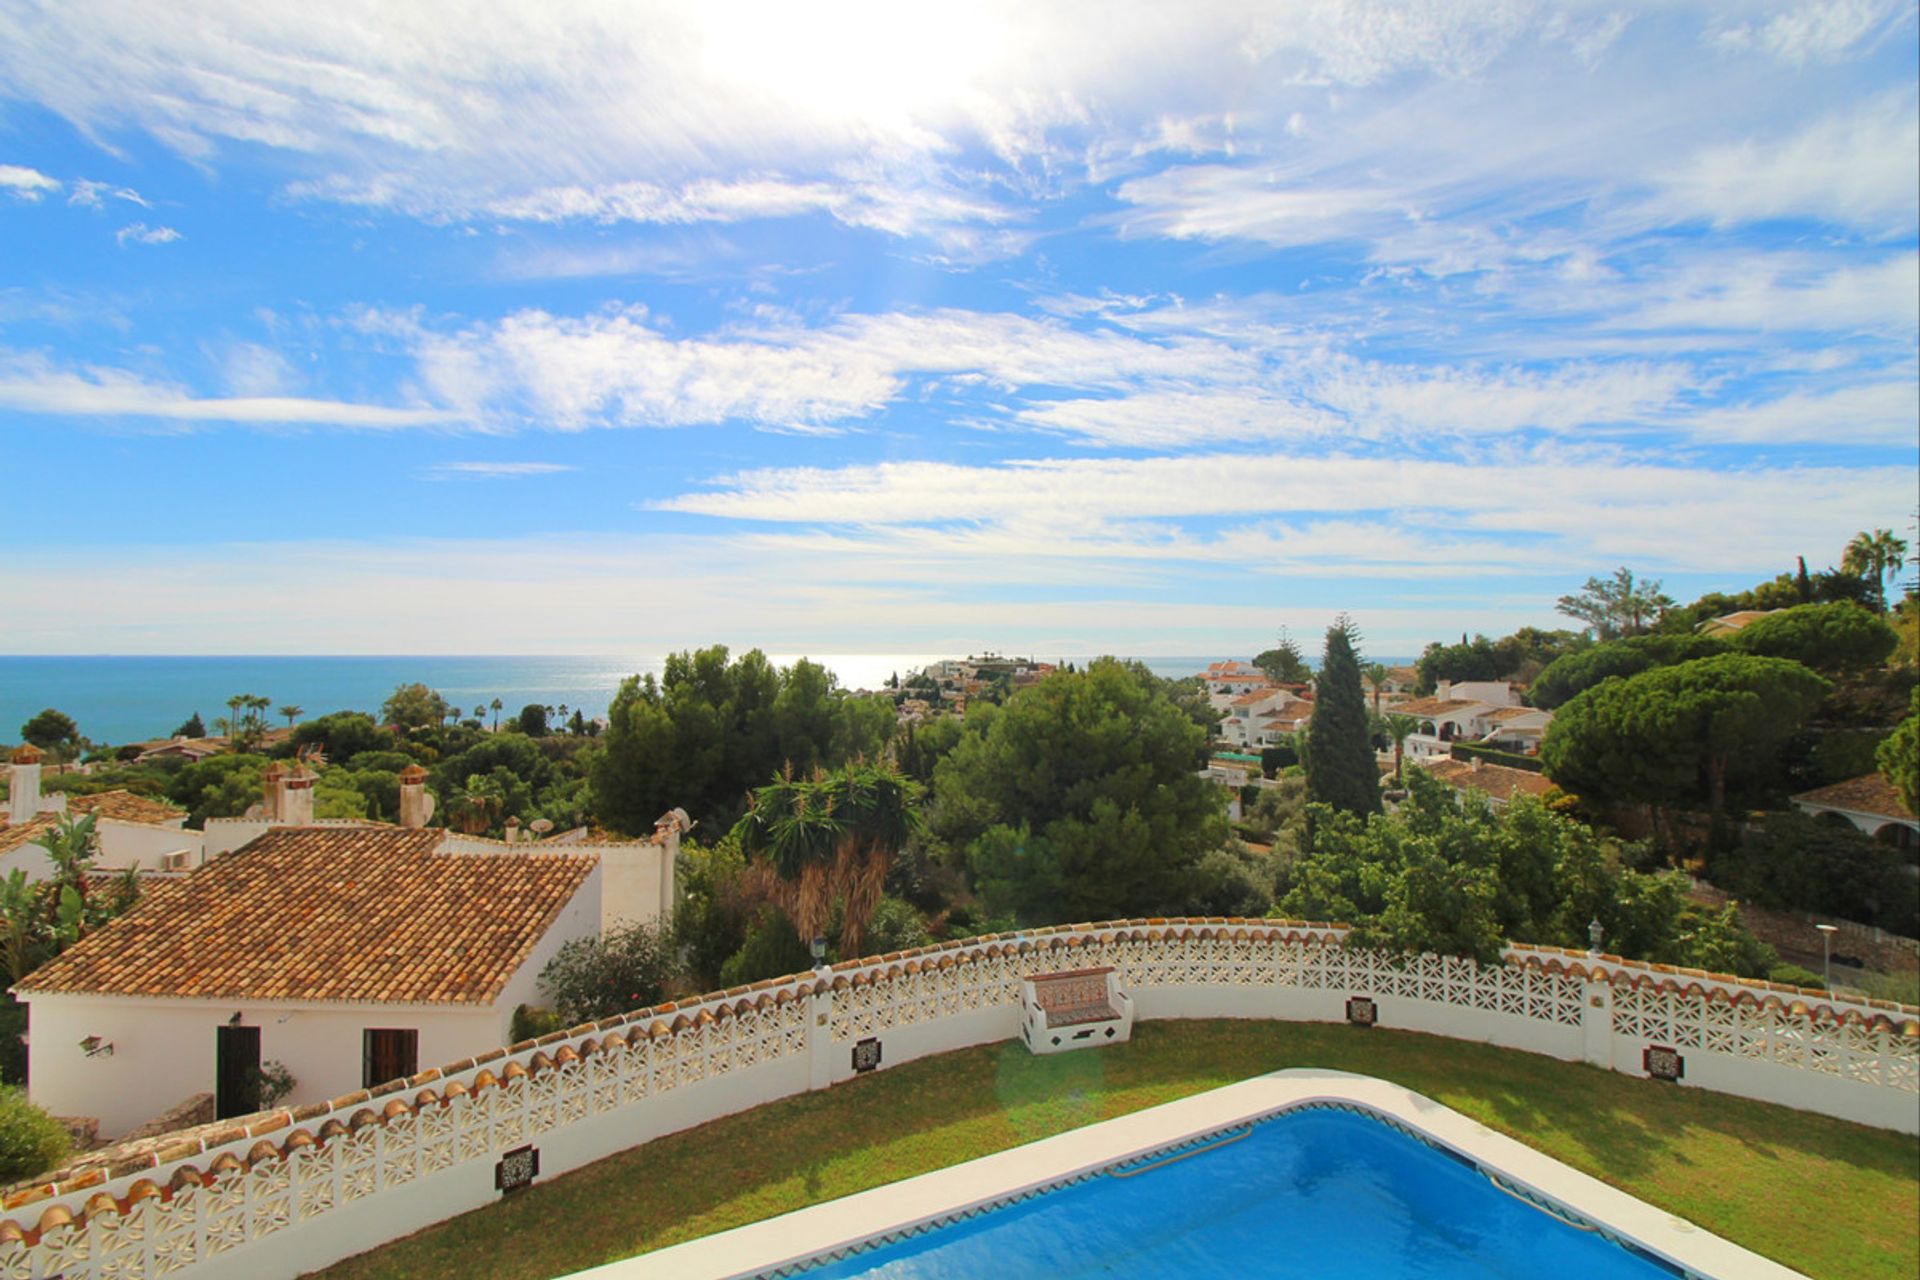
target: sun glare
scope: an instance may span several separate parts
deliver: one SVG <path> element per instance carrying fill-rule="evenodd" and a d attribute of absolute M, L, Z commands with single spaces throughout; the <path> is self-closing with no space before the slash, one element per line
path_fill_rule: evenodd
<path fill-rule="evenodd" d="M 766 96 L 800 112 L 894 132 L 927 123 L 976 88 L 1008 48 L 1012 34 L 998 17 L 962 10 L 882 3 L 850 3 L 827 6 L 755 5 L 711 10 L 704 39 L 706 72 L 744 92 Z"/>

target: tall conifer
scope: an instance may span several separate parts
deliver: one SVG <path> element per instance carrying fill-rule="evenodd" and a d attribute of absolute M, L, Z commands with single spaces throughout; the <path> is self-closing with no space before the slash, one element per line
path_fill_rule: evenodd
<path fill-rule="evenodd" d="M 1327 631 L 1322 663 L 1316 681 L 1313 713 L 1309 722 L 1308 798 L 1360 816 L 1381 811 L 1378 767 L 1368 735 L 1368 723 L 1358 660 L 1355 650 L 1356 631 L 1350 619 L 1342 613 Z"/>

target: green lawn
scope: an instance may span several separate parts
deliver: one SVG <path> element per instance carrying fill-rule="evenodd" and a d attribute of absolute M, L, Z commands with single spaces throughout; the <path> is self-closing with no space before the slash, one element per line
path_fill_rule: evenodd
<path fill-rule="evenodd" d="M 1137 1025 L 1131 1045 L 1036 1059 L 1015 1041 L 926 1059 L 657 1140 L 328 1269 L 328 1280 L 465 1278 L 484 1257 L 489 1278 L 542 1280 L 834 1198 L 1283 1067 L 1320 1066 L 1365 1073 L 1401 1083 L 1695 1223 L 1815 1277 L 1913 1278 L 1920 1264 L 1920 1143 L 1893 1134 L 1756 1102 L 1634 1079 L 1580 1064 L 1412 1033 L 1255 1021 L 1159 1022 Z"/>

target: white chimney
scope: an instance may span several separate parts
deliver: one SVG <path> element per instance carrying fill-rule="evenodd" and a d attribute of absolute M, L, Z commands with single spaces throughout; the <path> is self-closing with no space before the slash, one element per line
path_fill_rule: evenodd
<path fill-rule="evenodd" d="M 1449 680 L 1438 680 L 1436 688 L 1436 698 L 1442 701 L 1450 700 L 1453 682 Z"/>
<path fill-rule="evenodd" d="M 435 808 L 435 799 L 426 789 L 427 771 L 415 762 L 404 767 L 399 774 L 400 789 L 399 804 L 400 823 L 403 827 L 416 829 L 425 827 L 433 815 Z"/>
<path fill-rule="evenodd" d="M 30 744 L 23 744 L 11 754 L 9 817 L 13 824 L 22 824 L 38 816 L 40 803 L 41 752 Z"/>
<path fill-rule="evenodd" d="M 284 789 L 287 770 L 278 761 L 268 764 L 262 776 L 262 797 L 261 816 L 270 824 L 280 821 L 283 808 Z"/>
<path fill-rule="evenodd" d="M 313 819 L 313 790 L 314 776 L 303 768 L 298 766 L 285 777 L 281 794 L 279 820 L 282 824 L 296 826 L 312 825 Z"/>
<path fill-rule="evenodd" d="M 509 816 L 504 822 L 504 841 L 510 845 L 517 843 L 520 839 L 520 824 L 517 816 Z"/>

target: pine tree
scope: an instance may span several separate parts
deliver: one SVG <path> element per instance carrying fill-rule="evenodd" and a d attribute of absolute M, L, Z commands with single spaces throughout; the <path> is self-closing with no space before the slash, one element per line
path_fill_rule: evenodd
<path fill-rule="evenodd" d="M 1327 632 L 1324 654 L 1315 687 L 1314 709 L 1308 727 L 1308 793 L 1311 800 L 1323 802 L 1338 810 L 1363 816 L 1381 811 L 1379 774 L 1369 736 L 1366 708 L 1355 644 L 1358 635 L 1350 619 L 1343 613 Z"/>

